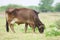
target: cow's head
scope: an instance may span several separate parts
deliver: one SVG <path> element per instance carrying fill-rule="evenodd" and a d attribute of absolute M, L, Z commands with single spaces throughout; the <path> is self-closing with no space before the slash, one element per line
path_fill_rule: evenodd
<path fill-rule="evenodd" d="M 44 24 L 43 24 L 39 26 L 38 29 L 40 33 L 43 33 L 45 28 Z"/>

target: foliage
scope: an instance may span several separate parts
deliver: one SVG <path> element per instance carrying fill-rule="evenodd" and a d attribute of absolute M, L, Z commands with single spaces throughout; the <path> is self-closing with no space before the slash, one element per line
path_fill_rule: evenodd
<path fill-rule="evenodd" d="M 49 29 L 48 27 L 49 31 L 46 30 L 45 34 L 47 35 L 45 36 L 59 36 L 60 34 L 60 20 L 57 21 L 53 24 L 49 25 Z"/>
<path fill-rule="evenodd" d="M 43 13 L 44 12 L 51 11 L 52 7 L 51 6 L 54 0 L 41 0 L 41 3 L 39 3 L 40 9 Z"/>
<path fill-rule="evenodd" d="M 57 3 L 55 9 L 57 12 L 60 12 L 60 3 Z"/>
<path fill-rule="evenodd" d="M 52 6 L 52 5 L 54 1 L 55 0 L 41 0 L 41 1 L 38 6 L 32 6 L 34 5 L 28 6 L 24 6 L 15 4 L 11 4 L 3 6 L 0 6 L 0 12 L 3 11 L 4 11 L 8 8 L 10 7 L 17 8 L 24 8 L 22 7 L 27 8 L 33 9 L 39 12 L 41 11 L 42 12 L 60 12 L 60 3 L 56 3 L 56 6 Z"/>
<path fill-rule="evenodd" d="M 55 27 L 58 29 L 60 29 L 60 20 L 59 20 L 55 22 L 57 26 Z"/>
<path fill-rule="evenodd" d="M 28 6 L 27 8 L 33 9 L 34 10 L 39 11 L 38 7 L 39 8 L 38 6 Z"/>
<path fill-rule="evenodd" d="M 60 35 L 60 31 L 57 31 L 53 29 L 51 30 L 47 32 L 46 31 L 46 36 L 59 36 Z"/>
<path fill-rule="evenodd" d="M 25 6 L 13 4 L 9 4 L 7 7 L 7 8 L 11 7 L 16 8 L 21 8 Z"/>
<path fill-rule="evenodd" d="M 4 11 L 8 8 L 10 7 L 15 8 L 21 8 L 25 6 L 19 5 L 21 6 L 14 4 L 10 4 L 6 6 L 1 6 L 0 9 L 0 11 Z"/>
<path fill-rule="evenodd" d="M 6 10 L 7 7 L 6 6 L 2 6 L 1 8 L 0 6 L 0 11 L 2 11 Z"/>

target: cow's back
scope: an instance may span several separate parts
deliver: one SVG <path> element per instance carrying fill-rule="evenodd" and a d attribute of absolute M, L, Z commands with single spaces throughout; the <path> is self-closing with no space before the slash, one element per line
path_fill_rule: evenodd
<path fill-rule="evenodd" d="M 38 18 L 38 15 L 37 12 L 35 10 L 29 9 L 28 8 L 19 8 L 19 9 L 16 8 L 16 9 L 14 9 L 14 11 L 12 11 L 11 16 L 8 17 L 13 18 L 11 20 L 16 20 L 16 23 L 30 23 L 30 22 L 34 22 L 36 20 L 36 18 Z M 10 19 L 9 19 L 10 20 Z"/>
<path fill-rule="evenodd" d="M 34 11 L 30 9 L 22 8 L 24 9 L 16 9 L 15 13 L 15 17 L 16 17 L 22 20 L 22 19 L 25 20 L 34 21 L 34 17 L 37 17 Z"/>

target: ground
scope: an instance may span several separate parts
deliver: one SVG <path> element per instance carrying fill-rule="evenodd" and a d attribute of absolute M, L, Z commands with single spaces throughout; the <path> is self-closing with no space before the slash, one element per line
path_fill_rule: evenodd
<path fill-rule="evenodd" d="M 27 33 L 24 33 L 24 24 L 19 25 L 15 24 L 14 28 L 16 32 L 17 33 L 13 33 L 10 29 L 10 32 L 6 32 L 5 26 L 7 26 L 5 24 L 6 20 L 5 15 L 2 11 L 0 14 L 0 40 L 60 40 L 60 36 L 56 36 L 48 37 L 45 36 L 45 32 L 42 34 L 38 32 L 38 31 L 37 29 L 36 33 L 32 33 L 31 27 L 30 29 L 29 27 Z M 46 28 L 47 27 L 51 24 L 57 20 L 59 20 L 60 18 L 60 14 L 58 13 L 49 13 L 51 14 L 47 13 L 48 14 L 44 13 L 42 14 L 41 12 L 39 15 L 40 20 L 45 24 Z"/>

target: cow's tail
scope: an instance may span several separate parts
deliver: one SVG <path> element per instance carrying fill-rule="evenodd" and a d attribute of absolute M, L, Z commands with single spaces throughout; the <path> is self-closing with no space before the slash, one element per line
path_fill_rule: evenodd
<path fill-rule="evenodd" d="M 6 22 L 6 31 L 9 32 L 9 26 L 8 28 L 9 25 L 7 19 Z"/>

